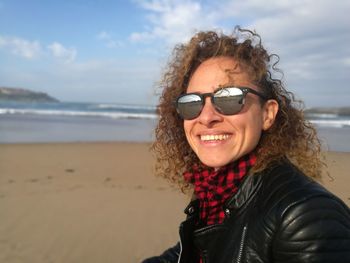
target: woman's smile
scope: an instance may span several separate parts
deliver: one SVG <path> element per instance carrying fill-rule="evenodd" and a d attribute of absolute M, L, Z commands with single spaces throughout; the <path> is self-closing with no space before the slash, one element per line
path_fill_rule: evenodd
<path fill-rule="evenodd" d="M 209 142 L 226 141 L 228 138 L 229 140 L 230 135 L 228 134 L 208 134 L 206 135 L 201 135 L 199 136 L 201 141 L 204 142 Z"/>

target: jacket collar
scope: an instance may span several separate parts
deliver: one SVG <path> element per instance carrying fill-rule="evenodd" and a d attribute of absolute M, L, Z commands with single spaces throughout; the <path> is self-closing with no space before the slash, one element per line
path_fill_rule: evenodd
<path fill-rule="evenodd" d="M 235 194 L 227 200 L 224 206 L 224 209 L 238 209 L 244 206 L 248 202 L 249 202 L 256 193 L 260 186 L 262 181 L 262 173 L 257 173 L 255 174 L 248 174 L 243 180 L 236 194 Z M 189 216 L 194 216 L 194 215 L 198 216 L 199 210 L 199 200 L 194 198 L 190 203 L 185 209 L 184 212 Z"/>
<path fill-rule="evenodd" d="M 256 174 L 251 174 L 246 176 L 242 182 L 236 194 L 229 198 L 226 202 L 224 208 L 234 209 L 238 209 L 251 200 L 254 195 L 255 195 L 261 184 L 262 180 L 262 174 L 258 173 Z"/>

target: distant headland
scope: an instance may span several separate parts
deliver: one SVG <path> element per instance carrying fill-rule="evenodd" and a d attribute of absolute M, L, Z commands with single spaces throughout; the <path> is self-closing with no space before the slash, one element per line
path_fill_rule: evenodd
<path fill-rule="evenodd" d="M 32 91 L 28 89 L 18 88 L 0 87 L 0 101 L 6 101 L 27 102 L 59 102 L 59 100 L 45 93 L 41 92 Z"/>

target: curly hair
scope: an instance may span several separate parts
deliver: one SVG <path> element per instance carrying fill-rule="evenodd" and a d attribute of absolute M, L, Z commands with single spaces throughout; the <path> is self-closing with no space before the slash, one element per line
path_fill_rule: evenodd
<path fill-rule="evenodd" d="M 232 57 L 244 71 L 248 73 L 251 82 L 258 86 L 264 94 L 278 102 L 279 108 L 274 124 L 268 130 L 263 132 L 256 149 L 257 161 L 251 172 L 263 171 L 274 162 L 287 158 L 308 176 L 319 179 L 321 175 L 321 169 L 324 163 L 321 159 L 321 146 L 314 127 L 304 118 L 302 102 L 295 99 L 294 94 L 286 90 L 281 80 L 275 77 L 276 73 L 283 73 L 276 66 L 280 58 L 274 54 L 270 55 L 262 45 L 260 36 L 256 33 L 236 26 L 231 36 L 220 32 L 210 31 L 196 33 L 187 44 L 180 44 L 175 46 L 171 59 L 160 82 L 161 93 L 158 107 L 159 119 L 155 132 L 155 141 L 151 147 L 156 156 L 156 174 L 162 176 L 178 186 L 184 191 L 191 187 L 183 178 L 182 173 L 192 169 L 194 165 L 205 169 L 187 142 L 183 126 L 183 120 L 179 117 L 173 102 L 180 95 L 186 92 L 187 86 L 193 73 L 202 62 L 210 58 L 219 57 Z"/>

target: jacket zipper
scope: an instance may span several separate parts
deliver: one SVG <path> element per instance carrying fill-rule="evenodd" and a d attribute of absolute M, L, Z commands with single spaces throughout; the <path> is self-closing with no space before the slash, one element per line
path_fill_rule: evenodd
<path fill-rule="evenodd" d="M 178 255 L 178 258 L 177 263 L 180 263 L 182 252 L 182 246 L 181 237 L 180 240 L 180 251 Z"/>
<path fill-rule="evenodd" d="M 240 263 L 241 261 L 243 251 L 246 235 L 247 230 L 247 226 L 244 226 L 242 233 L 240 246 L 239 249 L 238 255 L 236 263 Z"/>
<path fill-rule="evenodd" d="M 179 230 L 180 234 L 180 240 L 179 238 L 180 246 L 180 250 L 178 258 L 177 263 L 180 263 L 182 254 L 182 248 L 183 250 L 182 245 L 182 240 L 183 232 L 182 234 L 183 230 L 183 226 L 181 223 L 180 228 L 180 232 Z"/>

